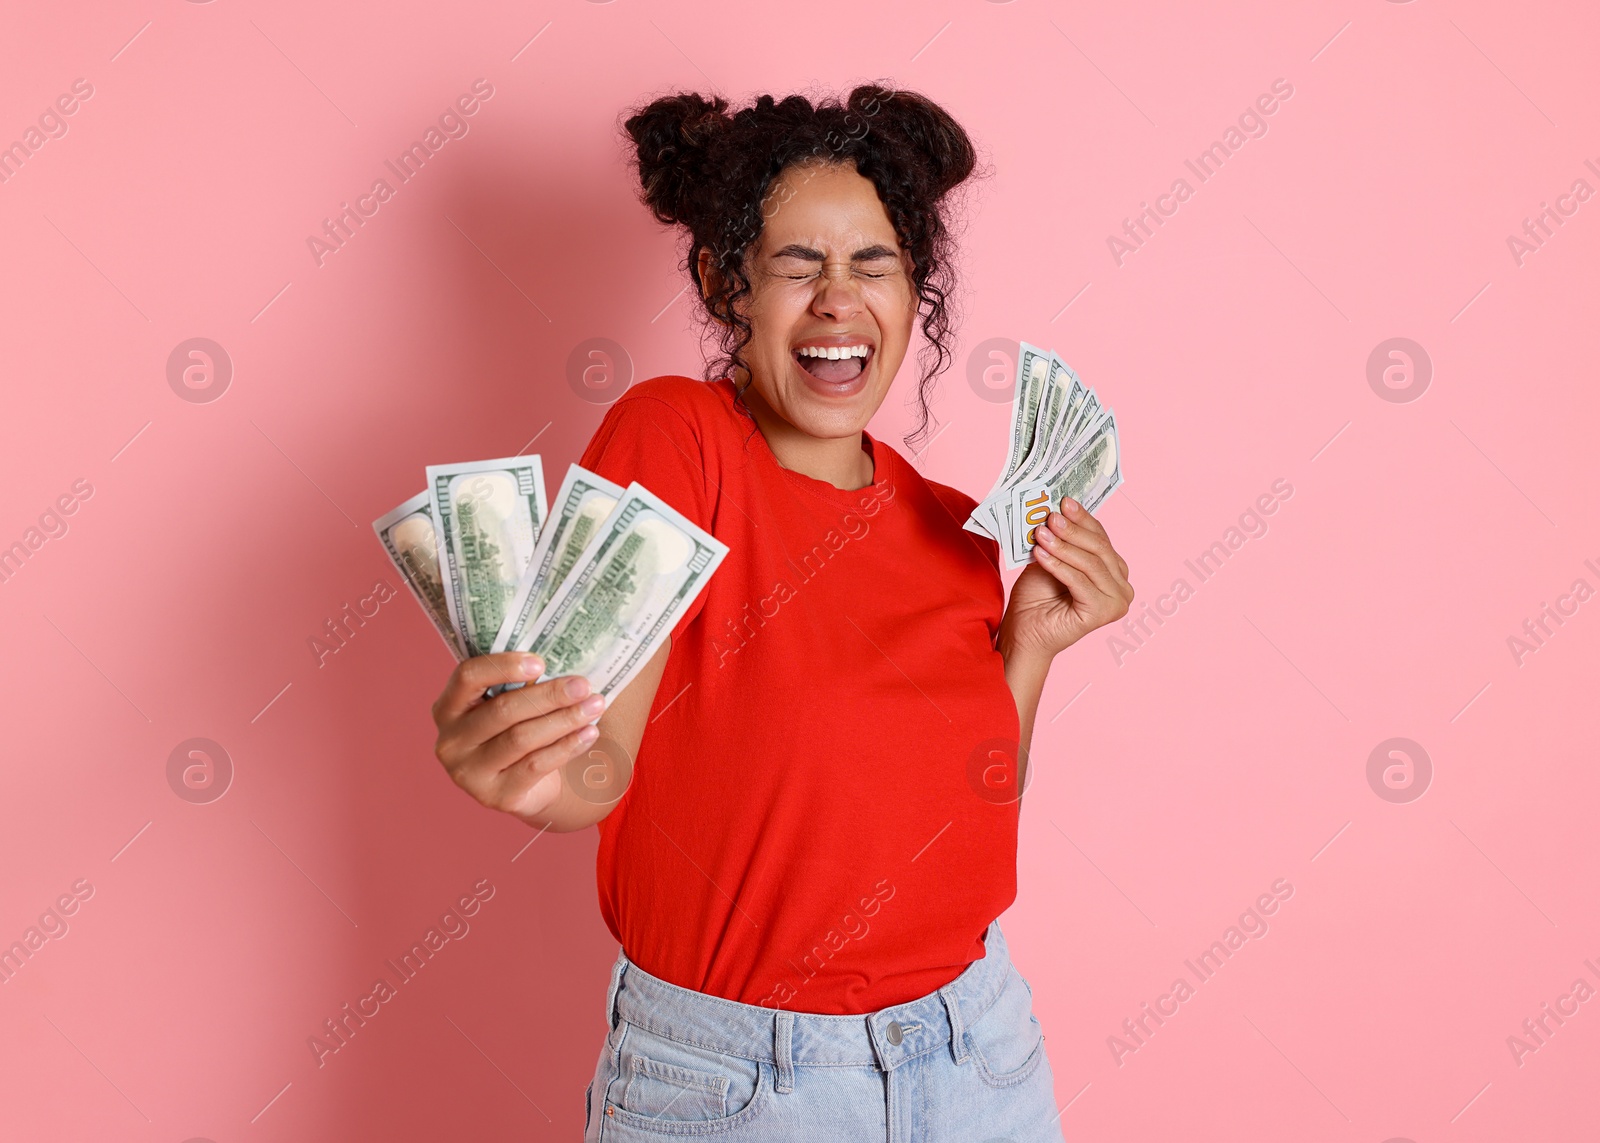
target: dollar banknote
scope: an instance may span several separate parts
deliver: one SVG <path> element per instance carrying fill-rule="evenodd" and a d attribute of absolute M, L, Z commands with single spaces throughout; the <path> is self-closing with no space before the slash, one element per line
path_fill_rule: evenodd
<path fill-rule="evenodd" d="M 1013 476 L 1020 472 L 1033 446 L 1049 379 L 1049 353 L 1027 343 L 1020 343 L 1013 390 L 1009 442 L 1006 462 L 991 492 L 969 518 L 964 528 L 997 539 L 1000 535 L 999 523 L 992 512 L 990 498 L 1001 492 Z"/>
<path fill-rule="evenodd" d="M 972 509 L 964 528 L 996 540 L 1008 570 L 1020 567 L 1031 559 L 1033 530 L 1068 495 L 1093 512 L 1122 484 L 1122 459 L 1115 416 L 1102 408 L 1099 398 L 1054 352 L 1021 343 L 1013 397 L 1011 439 L 1007 460 L 991 492 Z"/>
<path fill-rule="evenodd" d="M 1018 469 L 985 503 L 985 519 L 993 522 L 995 538 L 1003 539 L 1013 528 L 1011 492 L 1019 482 L 1051 471 L 1051 465 L 1072 443 L 1071 433 L 1079 422 L 1083 408 L 1094 399 L 1071 370 L 1051 351 L 1045 359 L 1048 369 L 1046 395 L 1039 408 L 1040 424 L 1034 435 L 1034 444 Z"/>
<path fill-rule="evenodd" d="M 493 643 L 492 650 L 498 653 L 520 642 L 528 626 L 536 619 L 594 540 L 599 538 L 599 528 L 622 496 L 625 489 L 573 463 L 551 503 L 549 516 L 541 531 L 528 566 L 518 584 L 503 623 Z"/>
<path fill-rule="evenodd" d="M 431 497 L 425 489 L 373 522 L 373 528 L 401 577 L 457 660 L 465 659 L 466 651 L 451 622 L 439 563 Z"/>
<path fill-rule="evenodd" d="M 1114 412 L 1108 409 L 1086 432 L 1075 449 L 1048 478 L 1023 480 L 1014 488 L 1010 510 L 1012 525 L 1006 537 L 1007 568 L 1017 568 L 1028 562 L 1032 553 L 1034 528 L 1045 523 L 1051 511 L 1058 510 L 1063 497 L 1071 497 L 1092 514 L 1122 482 L 1120 450 Z"/>
<path fill-rule="evenodd" d="M 532 456 L 426 466 L 427 485 L 437 533 L 441 575 L 449 617 L 469 656 L 489 652 L 531 559 L 547 512 L 541 458 Z"/>
<path fill-rule="evenodd" d="M 1100 406 L 1094 392 L 1088 389 L 1071 369 L 1052 353 L 1052 370 L 1059 383 L 1069 386 L 1069 394 L 1061 421 L 1054 432 L 1048 448 L 1038 464 L 1030 472 L 1050 472 L 1078 440 L 1084 427 L 1093 420 Z"/>
<path fill-rule="evenodd" d="M 726 556 L 728 548 L 636 482 L 627 486 L 609 514 L 598 525 L 596 539 L 587 547 L 542 611 L 506 649 L 537 653 L 546 663 L 546 676 L 583 675 L 594 690 L 609 699 L 627 685 L 660 647 Z"/>

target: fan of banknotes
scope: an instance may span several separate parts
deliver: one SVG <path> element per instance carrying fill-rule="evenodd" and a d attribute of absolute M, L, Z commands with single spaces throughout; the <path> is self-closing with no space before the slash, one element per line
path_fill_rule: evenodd
<path fill-rule="evenodd" d="M 581 675 L 609 702 L 650 660 L 726 556 L 728 548 L 636 482 L 624 488 L 572 464 L 548 510 L 541 458 L 535 455 L 426 467 L 427 487 L 372 524 L 392 561 L 456 659 L 499 651 L 535 652 L 544 660 L 546 676 Z"/>
<path fill-rule="evenodd" d="M 1123 481 L 1120 449 L 1114 411 L 1102 408 L 1099 399 L 1054 352 L 1020 343 L 1013 396 L 1010 442 L 1006 464 L 990 493 L 972 511 L 963 527 L 997 541 L 1009 570 L 1029 563 L 1034 527 L 1043 523 L 1064 497 L 1071 497 L 1093 513 Z"/>

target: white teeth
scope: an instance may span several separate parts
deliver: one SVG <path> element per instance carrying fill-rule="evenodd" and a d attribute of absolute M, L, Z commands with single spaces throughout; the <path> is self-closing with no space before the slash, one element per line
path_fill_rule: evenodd
<path fill-rule="evenodd" d="M 839 359 L 851 357 L 865 357 L 871 348 L 866 344 L 843 347 L 803 347 L 796 351 L 801 356 L 831 359 Z"/>

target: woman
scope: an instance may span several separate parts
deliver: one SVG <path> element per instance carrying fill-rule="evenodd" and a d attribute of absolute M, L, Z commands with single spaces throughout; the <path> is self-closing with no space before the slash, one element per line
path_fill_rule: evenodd
<path fill-rule="evenodd" d="M 975 168 L 971 141 L 949 114 L 916 94 L 862 86 L 844 102 L 766 97 L 730 116 L 725 101 L 684 94 L 652 101 L 627 119 L 645 202 L 660 220 L 688 231 L 687 268 L 722 352 L 702 381 L 668 375 L 636 385 L 611 407 L 579 463 L 621 484 L 636 479 L 728 545 L 730 554 L 646 670 L 606 707 L 581 678 L 551 679 L 484 701 L 487 686 L 542 672 L 533 656 L 494 654 L 460 663 L 434 707 L 440 761 L 473 797 L 541 829 L 600 828 L 598 877 L 602 914 L 621 944 L 607 999 L 608 1033 L 588 1095 L 587 1140 L 630 1140 L 706 1134 L 733 1140 L 1060 1140 L 1058 1113 L 1030 989 L 1008 959 L 996 918 L 1014 900 L 1019 799 L 1037 703 L 1054 654 L 1126 612 L 1134 591 L 1102 525 L 1070 500 L 1040 528 L 1035 557 L 1004 601 L 996 543 L 961 529 L 974 498 L 922 477 L 897 451 L 864 432 L 892 385 L 920 315 L 926 347 L 918 397 L 926 431 L 928 386 L 949 360 L 950 239 L 941 203 Z"/>

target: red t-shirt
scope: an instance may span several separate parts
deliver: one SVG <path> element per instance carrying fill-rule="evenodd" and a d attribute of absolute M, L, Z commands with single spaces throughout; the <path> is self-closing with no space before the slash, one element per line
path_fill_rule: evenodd
<path fill-rule="evenodd" d="M 597 881 L 603 917 L 631 960 L 651 974 L 682 987 L 741 1002 L 825 1014 L 859 1014 L 914 999 L 946 984 L 984 953 L 983 934 L 1015 897 L 1018 808 L 1013 777 L 1019 718 L 994 642 L 1004 603 L 996 544 L 960 527 L 976 501 L 958 490 L 923 479 L 894 449 L 863 433 L 875 469 L 873 484 L 850 492 L 782 467 L 747 412 L 734 406 L 734 384 L 667 375 L 635 385 L 608 410 L 579 464 L 621 485 L 636 480 L 729 546 L 729 554 L 672 633 L 672 647 L 625 794 L 600 825 Z"/>

